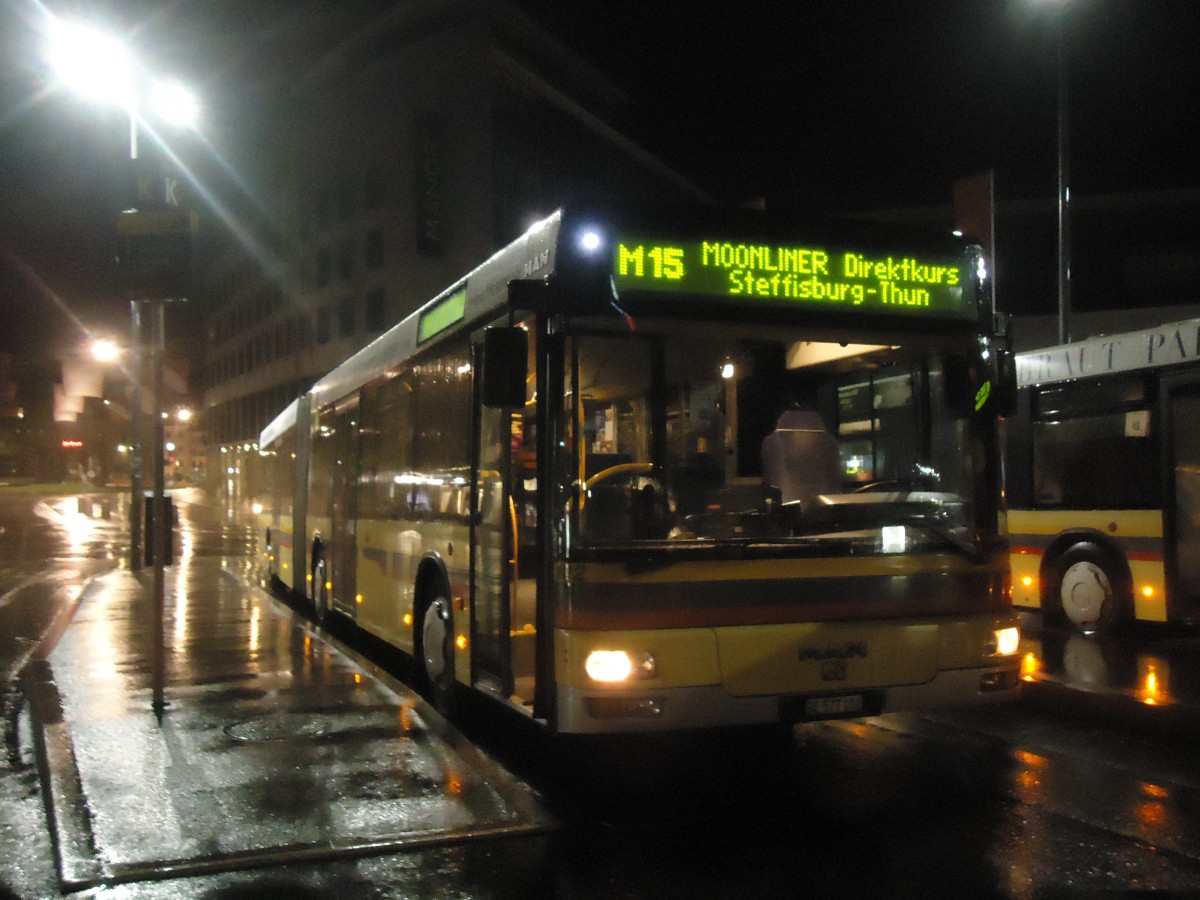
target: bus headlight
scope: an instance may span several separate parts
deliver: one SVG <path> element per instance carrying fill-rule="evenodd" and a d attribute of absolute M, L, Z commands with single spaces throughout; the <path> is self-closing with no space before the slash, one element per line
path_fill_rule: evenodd
<path fill-rule="evenodd" d="M 995 630 L 986 647 L 986 654 L 992 656 L 1010 656 L 1016 654 L 1019 648 L 1020 636 L 1017 626 Z"/>
<path fill-rule="evenodd" d="M 646 653 L 635 655 L 623 650 L 593 650 L 586 657 L 584 667 L 588 677 L 594 681 L 604 683 L 616 683 L 628 681 L 637 678 L 651 678 L 656 675 L 657 667 L 653 655 Z"/>

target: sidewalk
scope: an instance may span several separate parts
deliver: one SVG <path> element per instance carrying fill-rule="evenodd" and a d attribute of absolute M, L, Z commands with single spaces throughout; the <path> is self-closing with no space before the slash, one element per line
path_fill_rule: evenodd
<path fill-rule="evenodd" d="M 63 890 L 274 864 L 397 851 L 480 838 L 536 833 L 554 826 L 529 789 L 472 746 L 416 695 L 368 661 L 326 640 L 301 617 L 223 569 L 218 559 L 199 559 L 166 570 L 164 713 L 154 714 L 153 581 L 119 569 L 90 582 L 72 614 L 24 675 Z"/>

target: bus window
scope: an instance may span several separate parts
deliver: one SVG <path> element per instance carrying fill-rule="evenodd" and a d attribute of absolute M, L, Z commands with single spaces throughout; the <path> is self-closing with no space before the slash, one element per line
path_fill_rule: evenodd
<path fill-rule="evenodd" d="M 1033 423 L 1033 467 L 1034 501 L 1038 506 L 1062 506 L 1091 508 L 1153 506 L 1158 503 L 1156 447 L 1145 432 L 1130 429 L 1129 422 L 1136 413 L 1121 412 L 1054 421 Z"/>
<path fill-rule="evenodd" d="M 652 343 L 621 337 L 590 336 L 578 340 L 575 377 L 580 396 L 575 411 L 578 437 L 580 529 L 588 540 L 619 540 L 648 536 L 655 528 L 655 507 L 665 502 L 652 451 Z"/>

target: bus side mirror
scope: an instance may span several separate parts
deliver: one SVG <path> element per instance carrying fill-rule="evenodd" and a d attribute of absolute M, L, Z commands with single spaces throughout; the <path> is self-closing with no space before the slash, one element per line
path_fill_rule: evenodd
<path fill-rule="evenodd" d="M 528 336 L 521 327 L 490 327 L 485 329 L 482 365 L 482 404 L 487 407 L 523 407 L 526 399 Z"/>
<path fill-rule="evenodd" d="M 1011 353 L 1001 352 L 994 367 L 986 366 L 963 357 L 954 356 L 943 359 L 944 396 L 946 405 L 957 418 L 966 418 L 987 408 L 990 414 L 1010 416 L 1016 407 L 1016 380 L 1015 359 Z"/>
<path fill-rule="evenodd" d="M 970 415 L 975 405 L 977 389 L 975 371 L 967 359 L 957 356 L 951 356 L 944 359 L 942 369 L 944 384 L 944 398 L 947 408 L 958 418 L 964 418 Z"/>
<path fill-rule="evenodd" d="M 1014 414 L 1017 408 L 1017 381 L 1015 355 L 1008 351 L 1002 351 L 999 357 L 997 406 L 998 414 L 1003 417 L 1008 417 Z"/>

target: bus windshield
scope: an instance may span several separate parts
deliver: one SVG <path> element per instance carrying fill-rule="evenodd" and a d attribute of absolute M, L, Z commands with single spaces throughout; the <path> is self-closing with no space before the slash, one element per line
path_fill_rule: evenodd
<path fill-rule="evenodd" d="M 975 416 L 973 373 L 981 369 L 981 348 L 976 338 L 894 334 L 847 338 L 810 331 L 673 322 L 664 324 L 638 322 L 636 331 L 577 331 L 568 341 L 564 411 L 566 460 L 568 553 L 585 555 L 632 544 L 737 552 L 793 550 L 853 555 L 948 551 L 975 556 L 997 526 L 985 475 L 995 463 L 987 418 Z"/>

